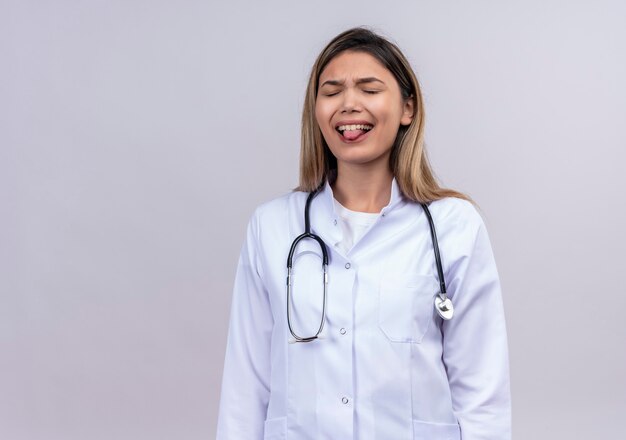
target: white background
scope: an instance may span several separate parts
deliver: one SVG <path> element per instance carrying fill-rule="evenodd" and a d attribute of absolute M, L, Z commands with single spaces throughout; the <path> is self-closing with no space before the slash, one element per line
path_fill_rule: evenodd
<path fill-rule="evenodd" d="M 480 205 L 490 233 L 502 281 L 509 336 L 515 438 L 533 440 L 616 438 L 622 434 L 626 400 L 624 251 L 626 215 L 624 166 L 626 99 L 626 5 L 620 1 L 355 1 L 277 2 L 1 0 L 0 15 L 0 438 L 14 440 L 205 439 L 214 437 L 233 276 L 247 221 L 255 205 L 289 191 L 297 184 L 301 108 L 308 72 L 318 52 L 336 34 L 354 25 L 369 25 L 398 43 L 416 69 L 426 98 L 427 142 L 433 164 L 444 184 L 469 193 Z"/>

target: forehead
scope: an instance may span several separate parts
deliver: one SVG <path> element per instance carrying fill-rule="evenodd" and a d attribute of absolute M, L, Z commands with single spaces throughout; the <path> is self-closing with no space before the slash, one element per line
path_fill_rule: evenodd
<path fill-rule="evenodd" d="M 319 84 L 323 84 L 323 81 L 331 79 L 336 80 L 349 80 L 353 78 L 368 77 L 376 77 L 386 82 L 391 79 L 395 79 L 390 71 L 379 61 L 373 56 L 366 52 L 354 51 L 345 51 L 334 57 L 326 66 L 319 76 Z"/>

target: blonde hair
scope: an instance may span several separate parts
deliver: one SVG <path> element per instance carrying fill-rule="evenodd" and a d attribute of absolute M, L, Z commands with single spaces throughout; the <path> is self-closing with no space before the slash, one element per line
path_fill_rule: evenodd
<path fill-rule="evenodd" d="M 436 178 L 429 163 L 424 144 L 424 105 L 419 83 L 408 61 L 397 46 L 367 28 L 358 27 L 345 31 L 337 36 L 322 50 L 312 68 L 305 95 L 302 118 L 302 124 L 299 185 L 296 190 L 310 192 L 319 188 L 336 173 L 337 164 L 336 159 L 327 146 L 315 117 L 315 108 L 320 75 L 329 62 L 339 54 L 345 51 L 356 51 L 370 54 L 385 66 L 397 79 L 403 99 L 412 99 L 415 113 L 409 126 L 400 126 L 390 155 L 390 168 L 404 196 L 416 202 L 426 203 L 446 197 L 455 197 L 472 201 L 467 195 L 454 190 L 441 187 Z"/>

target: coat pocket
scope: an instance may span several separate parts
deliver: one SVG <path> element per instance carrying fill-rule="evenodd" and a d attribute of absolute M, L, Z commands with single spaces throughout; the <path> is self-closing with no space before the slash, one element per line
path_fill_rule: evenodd
<path fill-rule="evenodd" d="M 409 277 L 405 275 L 397 277 L 387 277 L 381 281 L 381 286 L 379 292 L 379 314 L 378 318 L 379 326 L 388 339 L 393 342 L 414 343 L 420 343 L 427 332 L 433 318 L 434 308 L 434 299 L 437 293 L 438 285 L 436 279 L 429 275 L 413 275 Z"/>
<path fill-rule="evenodd" d="M 413 420 L 414 433 L 413 438 L 417 440 L 427 439 L 428 440 L 460 440 L 461 438 L 459 424 L 435 423 L 425 422 Z"/>
<path fill-rule="evenodd" d="M 284 440 L 286 435 L 286 417 L 279 417 L 266 420 L 264 424 L 264 433 L 263 440 Z"/>

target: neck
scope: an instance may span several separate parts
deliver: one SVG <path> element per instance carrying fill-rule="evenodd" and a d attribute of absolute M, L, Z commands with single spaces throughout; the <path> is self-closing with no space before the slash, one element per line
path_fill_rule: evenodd
<path fill-rule="evenodd" d="M 339 203 L 348 209 L 360 212 L 376 213 L 380 212 L 382 208 L 388 205 L 391 197 L 391 187 L 393 175 L 387 167 L 375 169 L 368 169 L 361 166 L 356 167 L 338 162 L 337 177 L 332 186 L 334 197 Z"/>

